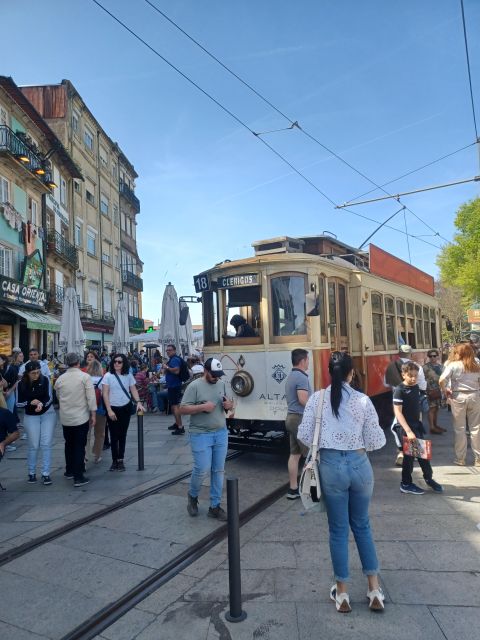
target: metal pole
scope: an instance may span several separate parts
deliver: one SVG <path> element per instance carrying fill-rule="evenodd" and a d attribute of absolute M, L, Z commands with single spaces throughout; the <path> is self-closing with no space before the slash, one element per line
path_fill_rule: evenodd
<path fill-rule="evenodd" d="M 138 470 L 144 470 L 144 439 L 143 422 L 144 416 L 143 411 L 137 412 L 137 429 L 138 451 Z"/>
<path fill-rule="evenodd" d="M 227 503 L 228 525 L 228 548 L 229 570 L 229 597 L 230 609 L 225 615 L 226 620 L 230 622 L 240 622 L 246 619 L 247 615 L 242 609 L 241 586 L 240 547 L 239 520 L 238 478 L 227 478 Z"/>

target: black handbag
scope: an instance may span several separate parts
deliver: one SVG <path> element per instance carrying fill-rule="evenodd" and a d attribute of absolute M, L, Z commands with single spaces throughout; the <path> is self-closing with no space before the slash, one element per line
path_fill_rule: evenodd
<path fill-rule="evenodd" d="M 136 413 L 136 404 L 133 399 L 130 393 L 126 390 L 116 372 L 114 374 L 120 386 L 129 399 L 130 403 L 130 415 L 135 415 Z"/>

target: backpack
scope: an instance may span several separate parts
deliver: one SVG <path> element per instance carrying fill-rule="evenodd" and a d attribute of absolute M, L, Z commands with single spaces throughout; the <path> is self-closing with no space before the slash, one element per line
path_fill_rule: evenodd
<path fill-rule="evenodd" d="M 178 375 L 181 382 L 183 383 L 189 380 L 190 378 L 190 373 L 187 364 L 183 358 L 180 358 L 181 362 Z"/>

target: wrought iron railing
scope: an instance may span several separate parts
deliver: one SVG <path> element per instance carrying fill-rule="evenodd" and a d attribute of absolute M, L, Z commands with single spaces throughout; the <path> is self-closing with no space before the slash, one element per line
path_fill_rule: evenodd
<path fill-rule="evenodd" d="M 51 305 L 62 306 L 64 298 L 64 288 L 60 286 L 56 285 L 50 285 L 49 290 L 49 304 Z"/>
<path fill-rule="evenodd" d="M 6 152 L 18 159 L 21 157 L 27 159 L 21 163 L 31 172 L 45 183 L 48 183 L 52 178 L 50 168 L 46 168 L 46 162 L 40 153 L 36 152 L 23 138 L 22 134 L 19 135 L 15 133 L 6 125 L 0 125 L 0 152 Z M 42 175 L 36 172 L 42 170 Z"/>
<path fill-rule="evenodd" d="M 56 254 L 63 258 L 72 265 L 75 269 L 78 268 L 78 252 L 75 246 L 69 242 L 55 230 L 49 230 L 47 237 L 47 246 L 49 250 L 53 250 Z"/>
<path fill-rule="evenodd" d="M 122 279 L 123 283 L 136 289 L 139 291 L 143 291 L 143 280 L 132 272 L 124 269 L 122 271 Z"/>
<path fill-rule="evenodd" d="M 91 305 L 79 302 L 78 305 L 81 318 L 82 317 L 91 317 L 92 311 L 93 310 Z"/>
<path fill-rule="evenodd" d="M 120 181 L 119 185 L 119 189 L 120 195 L 124 196 L 133 206 L 137 214 L 140 210 L 140 202 L 138 198 L 135 194 L 133 190 L 124 182 Z"/>
<path fill-rule="evenodd" d="M 103 319 L 107 322 L 113 323 L 114 321 L 114 317 L 112 313 L 110 312 L 105 312 L 104 310 Z"/>

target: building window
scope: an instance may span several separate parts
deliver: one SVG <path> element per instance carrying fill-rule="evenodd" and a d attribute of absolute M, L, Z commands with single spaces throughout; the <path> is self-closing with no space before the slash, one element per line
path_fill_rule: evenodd
<path fill-rule="evenodd" d="M 84 134 L 84 143 L 87 148 L 91 151 L 93 151 L 94 145 L 94 140 L 93 133 L 87 128 L 89 127 L 85 127 Z"/>
<path fill-rule="evenodd" d="M 118 169 L 116 164 L 114 163 L 112 163 L 112 176 L 115 181 L 119 180 L 118 179 Z"/>
<path fill-rule="evenodd" d="M 108 153 L 106 149 L 102 146 L 100 146 L 99 152 L 100 162 L 103 167 L 106 168 L 108 167 Z"/>
<path fill-rule="evenodd" d="M 95 205 L 95 187 L 94 183 L 87 179 L 86 184 L 86 199 L 90 204 Z"/>
<path fill-rule="evenodd" d="M 11 201 L 9 199 L 9 182 L 2 176 L 0 176 L 0 202 L 2 203 Z"/>
<path fill-rule="evenodd" d="M 110 254 L 104 251 L 102 251 L 102 262 L 105 264 L 110 264 Z"/>
<path fill-rule="evenodd" d="M 75 246 L 80 247 L 84 246 L 83 245 L 83 240 L 82 242 L 83 234 L 83 224 L 80 222 L 76 221 L 75 226 L 75 236 L 74 238 Z"/>
<path fill-rule="evenodd" d="M 79 182 L 75 180 L 74 183 L 74 189 L 76 193 L 81 193 L 81 187 L 80 182 Z"/>
<path fill-rule="evenodd" d="M 7 277 L 13 277 L 13 254 L 12 250 L 0 244 L 0 274 Z"/>
<path fill-rule="evenodd" d="M 90 255 L 95 256 L 96 256 L 96 245 L 97 237 L 96 232 L 90 229 L 87 229 L 87 251 Z"/>
<path fill-rule="evenodd" d="M 113 219 L 114 225 L 118 227 L 119 225 L 119 213 L 118 206 L 114 204 L 113 207 Z"/>
<path fill-rule="evenodd" d="M 80 122 L 80 117 L 79 113 L 75 110 L 73 110 L 72 113 L 72 117 L 71 121 L 72 129 L 74 133 L 78 133 L 79 132 Z"/>
<path fill-rule="evenodd" d="M 8 114 L 7 110 L 1 105 L 0 106 L 0 125 L 9 125 Z"/>
<path fill-rule="evenodd" d="M 109 215 L 109 200 L 107 196 L 106 196 L 102 193 L 100 197 L 100 209 L 103 214 L 108 217 Z"/>
<path fill-rule="evenodd" d="M 29 206 L 32 224 L 37 227 L 40 226 L 39 224 L 38 209 L 38 205 L 36 201 L 31 198 L 29 198 Z"/>
<path fill-rule="evenodd" d="M 65 207 L 66 207 L 67 199 L 67 187 L 65 179 L 61 176 L 60 177 L 60 203 Z"/>
<path fill-rule="evenodd" d="M 125 233 L 126 231 L 126 217 L 124 212 L 122 212 L 121 215 L 121 228 Z"/>
<path fill-rule="evenodd" d="M 93 309 L 97 310 L 98 298 L 98 289 L 97 285 L 93 283 L 89 283 L 88 286 L 88 303 Z"/>

